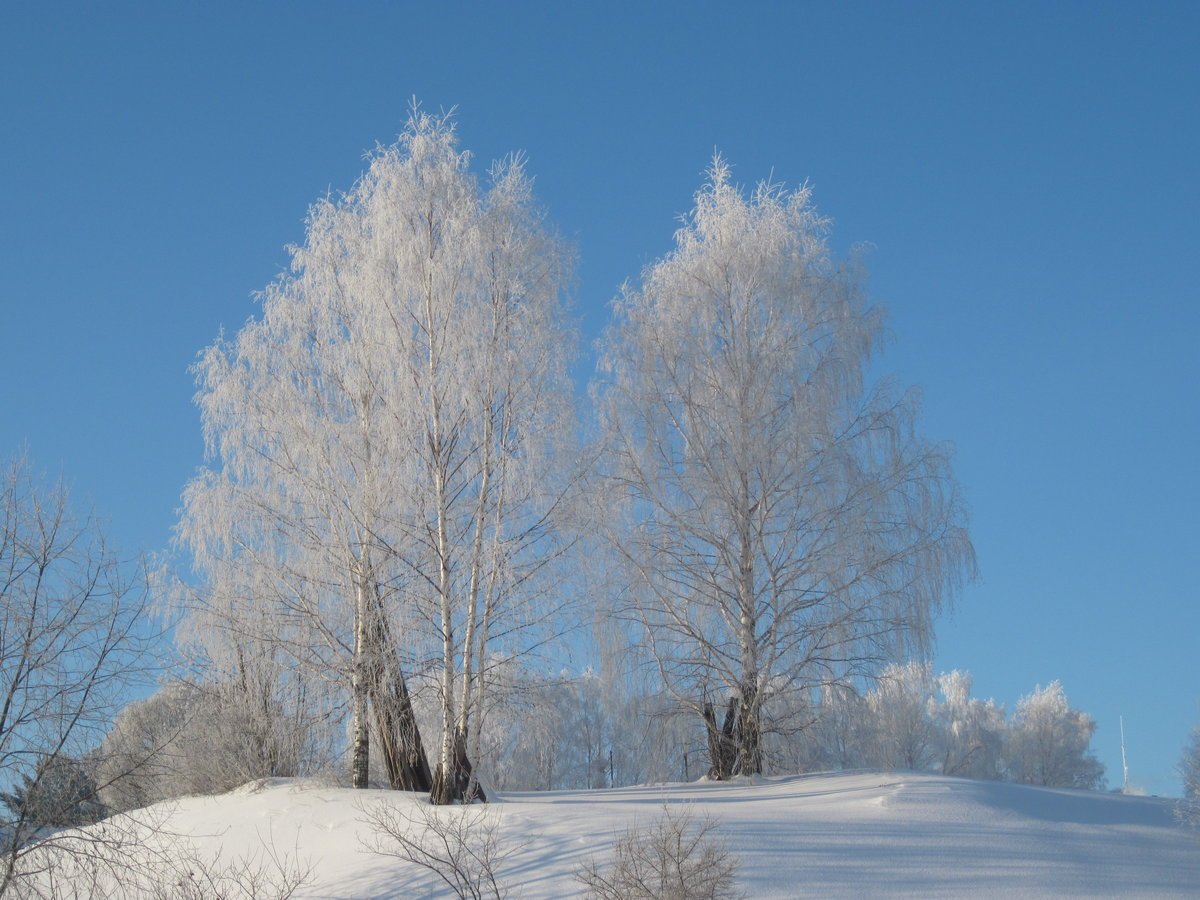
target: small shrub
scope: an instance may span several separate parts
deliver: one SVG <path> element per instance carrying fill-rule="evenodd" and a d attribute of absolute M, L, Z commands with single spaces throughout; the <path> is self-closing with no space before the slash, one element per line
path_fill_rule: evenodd
<path fill-rule="evenodd" d="M 196 847 L 188 837 L 170 830 L 171 810 L 159 806 L 153 810 L 114 816 L 90 827 L 59 832 L 23 850 L 15 859 L 7 889 L 0 887 L 0 895 L 15 900 L 78 900 L 103 898 L 149 900 L 288 900 L 313 879 L 314 867 L 279 849 L 268 839 L 261 848 L 232 856 L 221 851 L 214 857 Z"/>
<path fill-rule="evenodd" d="M 586 896 L 595 900 L 728 900 L 741 897 L 735 882 L 739 861 L 715 834 L 716 824 L 709 818 L 696 822 L 689 812 L 677 813 L 666 810 L 661 818 L 647 828 L 631 828 L 615 840 L 612 864 L 603 868 L 593 859 L 576 871 L 576 879 L 586 890 Z"/>
<path fill-rule="evenodd" d="M 371 852 L 408 861 L 435 874 L 462 900 L 502 899 L 509 895 L 508 888 L 498 878 L 498 870 L 503 861 L 520 847 L 501 842 L 497 815 L 485 806 L 445 806 L 419 805 L 410 813 L 402 812 L 390 804 L 383 803 L 362 809 L 374 835 L 363 844 Z"/>

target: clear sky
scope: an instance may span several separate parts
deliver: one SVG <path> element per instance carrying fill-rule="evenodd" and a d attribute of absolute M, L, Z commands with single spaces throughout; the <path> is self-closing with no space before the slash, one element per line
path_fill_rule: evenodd
<path fill-rule="evenodd" d="M 558 3 L 13 3 L 0 8 L 0 457 L 27 443 L 34 463 L 69 480 L 77 497 L 104 515 L 122 547 L 155 551 L 168 545 L 181 488 L 203 458 L 189 366 L 198 350 L 257 311 L 251 299 L 288 261 L 283 245 L 302 239 L 305 208 L 328 189 L 347 189 L 362 169 L 363 151 L 396 138 L 413 95 L 430 109 L 457 107 L 462 142 L 483 163 L 515 149 L 527 152 L 542 203 L 581 254 L 576 304 L 588 348 L 620 283 L 666 250 L 715 147 L 729 157 L 738 180 L 810 181 L 839 251 L 869 243 L 872 297 L 887 306 L 893 339 L 879 368 L 925 390 L 925 433 L 954 442 L 982 575 L 939 629 L 938 667 L 973 671 L 976 692 L 1011 706 L 1036 684 L 1061 679 L 1072 703 L 1097 717 L 1096 750 L 1120 785 L 1118 715 L 1124 715 L 1132 780 L 1155 793 L 1178 791 L 1174 768 L 1189 728 L 1200 722 L 1197 505 L 1200 500 L 1200 3 Z"/>

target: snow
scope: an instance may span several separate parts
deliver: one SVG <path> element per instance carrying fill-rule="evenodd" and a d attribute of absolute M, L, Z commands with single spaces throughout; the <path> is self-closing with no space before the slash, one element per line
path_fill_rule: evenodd
<path fill-rule="evenodd" d="M 968 896 L 1200 896 L 1200 835 L 1175 822 L 1172 800 L 972 781 L 925 774 L 865 772 L 586 791 L 503 794 L 489 807 L 498 818 L 501 840 L 522 846 L 506 859 L 499 875 L 518 898 L 563 898 L 579 893 L 572 872 L 589 857 L 604 857 L 615 837 L 633 823 L 649 824 L 668 806 L 675 810 L 686 804 L 697 818 L 710 817 L 741 862 L 737 883 L 748 897 Z M 265 843 L 312 866 L 313 879 L 295 896 L 313 898 L 407 897 L 446 896 L 428 873 L 408 863 L 364 851 L 363 804 L 387 803 L 415 809 L 424 797 L 381 790 L 358 791 L 301 781 L 275 781 L 250 785 L 223 796 L 180 800 L 170 807 L 169 830 L 189 835 L 201 854 L 246 855 Z"/>

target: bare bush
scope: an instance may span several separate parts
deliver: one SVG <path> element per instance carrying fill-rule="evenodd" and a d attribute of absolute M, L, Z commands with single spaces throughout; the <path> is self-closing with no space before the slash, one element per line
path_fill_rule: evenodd
<path fill-rule="evenodd" d="M 501 841 L 497 814 L 488 808 L 477 806 L 436 807 L 420 803 L 408 813 L 388 803 L 362 808 L 373 835 L 364 842 L 364 848 L 374 853 L 407 861 L 433 873 L 463 900 L 501 899 L 509 896 L 509 890 L 497 876 L 502 862 L 520 847 Z"/>
<path fill-rule="evenodd" d="M 21 858 L 7 896 L 22 900 L 217 900 L 287 900 L 312 879 L 312 866 L 300 862 L 294 854 L 281 852 L 272 841 L 265 841 L 260 850 L 232 857 L 211 857 L 201 852 L 188 837 L 168 830 L 171 807 L 160 806 L 131 815 L 118 815 L 89 828 L 60 832 L 33 846 Z"/>
<path fill-rule="evenodd" d="M 612 864 L 602 868 L 594 858 L 576 871 L 576 879 L 587 891 L 586 896 L 600 900 L 724 900 L 743 896 L 736 888 L 736 875 L 740 861 L 715 834 L 716 824 L 710 819 L 695 820 L 689 811 L 674 813 L 667 809 L 661 818 L 647 828 L 632 827 L 615 841 Z"/>
<path fill-rule="evenodd" d="M 298 862 L 294 857 L 281 855 L 270 845 L 260 852 L 226 862 L 210 862 L 194 854 L 176 862 L 170 881 L 159 880 L 153 887 L 152 900 L 288 900 L 311 879 L 313 869 Z"/>

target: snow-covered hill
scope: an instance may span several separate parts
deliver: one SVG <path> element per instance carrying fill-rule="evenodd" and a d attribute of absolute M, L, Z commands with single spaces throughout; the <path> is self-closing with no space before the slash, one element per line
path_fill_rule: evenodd
<path fill-rule="evenodd" d="M 632 824 L 648 824 L 662 814 L 664 805 L 714 820 L 719 834 L 742 860 L 737 882 L 748 897 L 991 896 L 1200 896 L 1200 836 L 1174 822 L 1171 800 L 1028 787 L 918 774 L 874 772 L 790 777 L 729 784 L 701 783 L 578 792 L 507 794 L 491 805 L 502 841 L 521 846 L 506 859 L 499 874 L 516 898 L 564 898 L 580 892 L 572 872 L 590 857 L 604 858 L 616 835 Z M 169 831 L 188 834 L 202 854 L 243 855 L 267 842 L 311 865 L 314 878 L 296 896 L 334 898 L 445 896 L 428 873 L 406 862 L 373 855 L 362 848 L 369 835 L 362 809 L 384 802 L 413 812 L 424 799 L 385 791 L 359 792 L 301 782 L 277 782 L 243 788 L 224 796 L 181 800 L 170 813 Z"/>

